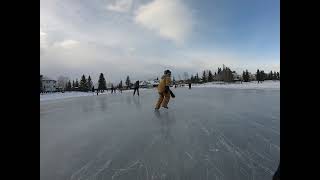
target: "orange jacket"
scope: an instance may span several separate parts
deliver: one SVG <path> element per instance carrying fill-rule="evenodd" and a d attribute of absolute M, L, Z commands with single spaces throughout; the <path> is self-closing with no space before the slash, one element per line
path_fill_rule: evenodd
<path fill-rule="evenodd" d="M 158 91 L 159 93 L 163 93 L 165 90 L 165 86 L 170 86 L 171 82 L 171 78 L 170 76 L 165 74 L 165 75 L 162 76 L 160 82 L 158 86 Z"/>

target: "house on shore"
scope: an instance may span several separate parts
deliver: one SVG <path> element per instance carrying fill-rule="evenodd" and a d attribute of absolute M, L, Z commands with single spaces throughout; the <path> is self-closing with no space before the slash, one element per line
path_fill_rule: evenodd
<path fill-rule="evenodd" d="M 42 77 L 41 82 L 42 80 L 42 88 L 43 92 L 55 92 L 57 90 L 57 86 L 56 85 L 57 81 L 53 79 L 46 77 Z"/>

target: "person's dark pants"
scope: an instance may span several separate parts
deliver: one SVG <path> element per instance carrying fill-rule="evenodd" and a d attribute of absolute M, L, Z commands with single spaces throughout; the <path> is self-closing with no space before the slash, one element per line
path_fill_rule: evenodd
<path fill-rule="evenodd" d="M 134 92 L 133 95 L 135 95 L 136 90 L 139 97 L 139 88 L 134 88 Z"/>

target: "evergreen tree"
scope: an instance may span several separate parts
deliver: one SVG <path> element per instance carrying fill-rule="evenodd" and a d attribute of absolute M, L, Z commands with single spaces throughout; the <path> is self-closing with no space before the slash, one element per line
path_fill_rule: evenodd
<path fill-rule="evenodd" d="M 209 70 L 208 75 L 208 82 L 212 82 L 213 80 L 213 75 L 211 71 L 212 70 Z"/>
<path fill-rule="evenodd" d="M 44 76 L 40 75 L 40 93 L 44 92 L 43 91 L 42 79 L 43 77 Z"/>
<path fill-rule="evenodd" d="M 221 68 L 218 68 L 218 73 L 217 74 L 219 75 L 221 71 Z"/>
<path fill-rule="evenodd" d="M 122 79 L 119 84 L 119 87 L 122 88 L 123 86 L 123 84 Z"/>
<path fill-rule="evenodd" d="M 276 80 L 277 79 L 277 75 L 275 71 L 273 75 L 273 80 Z"/>
<path fill-rule="evenodd" d="M 68 88 L 68 83 L 67 81 L 64 87 L 64 91 L 69 91 L 67 90 Z"/>
<path fill-rule="evenodd" d="M 259 68 L 257 71 L 256 78 L 259 84 L 259 81 L 261 81 L 261 74 L 259 70 Z"/>
<path fill-rule="evenodd" d="M 260 72 L 261 76 L 260 74 L 261 78 L 260 76 L 260 81 L 264 81 L 266 79 L 266 75 L 263 70 Z"/>
<path fill-rule="evenodd" d="M 131 82 L 129 76 L 127 76 L 125 83 L 128 89 L 130 86 Z M 157 77 L 157 79 L 158 79 L 158 78 Z"/>
<path fill-rule="evenodd" d="M 268 76 L 268 80 L 272 80 L 273 76 L 273 72 L 271 70 Z"/>
<path fill-rule="evenodd" d="M 244 82 L 249 82 L 250 78 L 248 70 L 246 70 L 243 74 L 243 78 Z"/>
<path fill-rule="evenodd" d="M 246 77 L 245 71 L 243 71 L 242 75 L 242 79 L 244 82 L 246 78 L 245 75 Z"/>
<path fill-rule="evenodd" d="M 92 86 L 92 92 L 95 92 L 95 88 L 96 87 Z"/>
<path fill-rule="evenodd" d="M 190 79 L 191 81 L 191 83 L 194 83 L 194 76 L 192 74 Z"/>
<path fill-rule="evenodd" d="M 80 82 L 80 86 L 79 87 L 80 91 L 86 92 L 88 90 L 87 85 L 87 80 L 84 74 L 81 78 Z"/>
<path fill-rule="evenodd" d="M 89 92 L 91 90 L 93 85 L 92 80 L 90 76 L 90 74 L 87 81 L 87 88 Z"/>
<path fill-rule="evenodd" d="M 76 89 L 75 88 L 75 81 L 73 79 L 72 86 L 72 90 Z"/>
<path fill-rule="evenodd" d="M 78 79 L 76 79 L 75 84 L 75 90 L 79 91 L 77 90 L 79 90 L 79 84 Z"/>
<path fill-rule="evenodd" d="M 72 88 L 71 81 L 69 80 L 67 84 L 67 89 L 65 90 L 70 91 L 72 90 Z"/>
<path fill-rule="evenodd" d="M 230 68 L 226 67 L 224 71 L 224 81 L 228 82 L 232 82 L 234 78 L 233 79 L 233 75 L 232 72 Z"/>
<path fill-rule="evenodd" d="M 202 82 L 205 82 L 203 83 L 207 82 L 207 76 L 205 71 L 203 71 L 202 80 Z"/>
<path fill-rule="evenodd" d="M 107 89 L 106 85 L 106 81 L 104 77 L 103 73 L 100 73 L 100 74 L 98 82 L 98 89 L 99 91 L 103 91 Z"/>

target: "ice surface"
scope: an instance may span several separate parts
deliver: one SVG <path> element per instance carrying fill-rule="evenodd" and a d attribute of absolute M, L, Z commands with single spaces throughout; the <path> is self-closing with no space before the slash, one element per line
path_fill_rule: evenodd
<path fill-rule="evenodd" d="M 279 163 L 280 139 L 280 89 L 244 89 L 222 88 L 173 88 L 176 98 L 170 101 L 168 110 L 162 109 L 158 112 L 153 109 L 158 96 L 155 89 L 140 91 L 140 97 L 127 93 L 108 94 L 75 98 L 60 99 L 53 101 L 40 101 L 40 179 L 44 180 L 63 179 L 123 179 L 127 180 L 136 179 L 194 179 L 245 180 L 249 179 L 270 180 Z"/>

